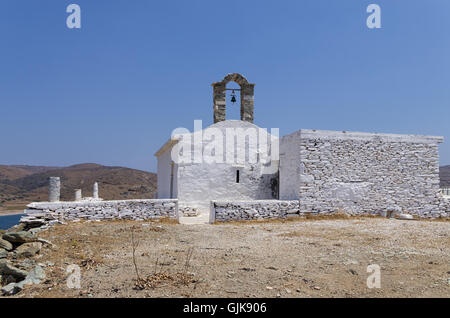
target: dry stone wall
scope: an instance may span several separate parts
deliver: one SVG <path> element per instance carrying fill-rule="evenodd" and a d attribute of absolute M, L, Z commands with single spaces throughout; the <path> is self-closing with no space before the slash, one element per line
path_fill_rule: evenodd
<path fill-rule="evenodd" d="M 450 217 L 450 199 L 449 197 L 445 197 L 445 198 L 441 200 L 441 209 L 445 212 L 441 215 L 444 217 Z"/>
<path fill-rule="evenodd" d="M 60 202 L 56 203 L 46 202 L 29 204 L 28 208 L 25 212 L 26 216 L 22 217 L 21 223 L 35 223 L 52 224 L 66 221 L 89 220 L 109 220 L 116 219 L 143 220 L 167 217 L 178 220 L 178 200 L 174 199 L 159 199 L 157 200 L 128 200 L 108 201 L 86 202 Z"/>
<path fill-rule="evenodd" d="M 231 221 L 250 220 L 277 219 L 282 219 L 291 216 L 299 216 L 299 201 L 297 200 L 288 201 L 274 200 L 260 200 L 256 201 L 212 201 L 211 206 L 210 223 Z"/>
<path fill-rule="evenodd" d="M 300 130 L 299 157 L 300 166 L 299 189 L 300 210 L 302 214 L 306 213 L 329 214 L 340 210 L 352 215 L 368 214 L 383 215 L 387 213 L 406 213 L 422 217 L 447 217 L 446 204 L 439 191 L 439 167 L 438 144 L 444 141 L 442 137 L 340 132 L 328 131 Z"/>

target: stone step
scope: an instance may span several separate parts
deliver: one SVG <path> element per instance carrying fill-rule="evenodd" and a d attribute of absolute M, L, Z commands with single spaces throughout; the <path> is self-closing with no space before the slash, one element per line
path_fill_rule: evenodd
<path fill-rule="evenodd" d="M 179 220 L 180 224 L 190 225 L 201 224 L 209 224 L 209 214 L 203 213 L 198 216 L 194 217 L 180 217 Z"/>

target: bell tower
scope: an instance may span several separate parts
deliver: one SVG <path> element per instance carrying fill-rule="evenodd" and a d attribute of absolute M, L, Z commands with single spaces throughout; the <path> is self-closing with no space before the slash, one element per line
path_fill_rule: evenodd
<path fill-rule="evenodd" d="M 226 86 L 229 82 L 233 81 L 240 85 L 240 100 L 241 104 L 240 117 L 241 120 L 246 121 L 253 123 L 254 117 L 254 88 L 255 84 L 252 84 L 247 81 L 245 77 L 240 74 L 236 73 L 226 75 L 221 82 L 216 82 L 212 84 L 213 88 L 213 100 L 214 122 L 215 123 L 226 120 Z"/>

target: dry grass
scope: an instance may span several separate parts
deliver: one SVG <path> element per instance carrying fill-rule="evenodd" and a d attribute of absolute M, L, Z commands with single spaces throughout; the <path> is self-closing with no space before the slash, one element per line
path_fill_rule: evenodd
<path fill-rule="evenodd" d="M 146 221 L 138 221 L 122 219 L 116 219 L 101 221 L 95 222 L 83 221 L 81 221 L 86 223 L 101 224 L 118 224 L 125 225 L 129 224 L 133 225 L 140 224 L 162 224 L 173 225 L 180 224 L 178 220 L 168 217 L 162 217 L 158 219 L 154 219 Z"/>
<path fill-rule="evenodd" d="M 274 219 L 252 220 L 231 221 L 227 221 L 221 222 L 217 221 L 213 224 L 218 225 L 237 225 L 260 224 L 280 224 L 296 222 L 318 221 L 323 220 L 359 220 L 379 218 L 380 219 L 387 219 L 383 217 L 376 215 L 353 216 L 343 213 L 333 213 L 335 214 L 321 215 L 317 214 L 313 215 L 299 216 L 294 216 L 288 217 L 284 219 Z"/>
<path fill-rule="evenodd" d="M 217 221 L 212 224 L 214 225 L 239 225 L 260 224 L 281 224 L 295 222 L 299 222 L 304 221 L 307 219 L 306 218 L 295 216 L 297 217 L 290 217 L 283 219 L 271 219 L 255 220 L 251 220 L 229 221 Z"/>
<path fill-rule="evenodd" d="M 441 217 L 439 218 L 432 218 L 422 219 L 418 219 L 419 221 L 436 222 L 450 222 L 450 217 L 445 218 Z"/>
<path fill-rule="evenodd" d="M 177 286 L 183 285 L 187 286 L 191 282 L 195 282 L 193 274 L 188 273 L 193 252 L 193 248 L 188 249 L 185 262 L 182 271 L 171 272 L 170 269 L 163 270 L 161 265 L 158 270 L 159 257 L 157 256 L 153 273 L 145 278 L 141 278 L 140 272 L 137 263 L 136 252 L 140 242 L 135 239 L 135 233 L 136 227 L 131 227 L 131 238 L 132 260 L 136 275 L 135 289 L 142 290 L 150 288 L 153 289 L 159 287 L 163 287 L 168 285 Z M 146 254 L 142 254 L 143 257 Z"/>
<path fill-rule="evenodd" d="M 97 261 L 93 259 L 85 259 L 87 260 L 83 260 L 79 265 L 87 270 L 93 269 L 94 268 L 101 264 Z"/>
<path fill-rule="evenodd" d="M 7 211 L 19 211 L 23 212 L 23 210 L 27 208 L 25 204 L 24 205 L 20 205 L 8 206 L 7 205 L 3 207 L 1 207 Z"/>
<path fill-rule="evenodd" d="M 139 233 L 143 231 L 163 232 L 166 230 L 160 226 L 166 224 L 171 225 L 178 224 L 177 220 L 167 219 L 166 218 L 148 222 L 144 228 L 140 222 L 128 220 L 115 220 L 99 222 L 89 222 L 83 221 L 76 223 L 69 223 L 66 225 L 55 225 L 47 231 L 42 233 L 41 237 L 45 238 L 56 244 L 57 248 L 45 251 L 45 257 L 48 261 L 60 266 L 68 264 L 78 264 L 83 268 L 88 270 L 105 264 L 104 254 L 107 254 L 111 246 L 117 243 L 117 235 L 130 232 Z M 108 227 L 112 226 L 117 228 L 111 233 L 106 234 L 103 230 L 104 226 Z M 81 232 L 79 227 L 92 229 L 87 232 Z"/>
<path fill-rule="evenodd" d="M 88 234 L 80 233 L 76 230 L 81 224 L 73 224 L 61 225 L 55 226 L 45 233 L 45 237 L 54 243 L 58 247 L 48 252 L 49 260 L 55 263 L 55 264 L 65 262 L 80 264 L 84 261 L 90 260 L 91 265 L 93 260 L 96 264 L 102 263 L 102 256 L 107 248 L 114 240 L 113 236 L 108 236 L 101 233 L 92 232 Z"/>
<path fill-rule="evenodd" d="M 135 289 L 142 290 L 150 288 L 153 289 L 158 288 L 165 287 L 170 285 L 175 287 L 183 285 L 186 286 L 195 281 L 193 280 L 194 276 L 191 274 L 180 272 L 172 273 L 160 272 L 149 275 L 146 279 L 138 279 L 135 285 Z"/>
<path fill-rule="evenodd" d="M 214 222 L 213 224 L 218 225 L 237 225 L 260 224 L 281 224 L 295 222 L 300 222 L 328 220 L 359 220 L 363 221 L 367 219 L 387 219 L 389 218 L 378 215 L 365 215 L 355 216 L 349 215 L 341 211 L 331 214 L 324 215 L 318 214 L 308 214 L 304 216 L 291 216 L 284 219 L 267 219 L 259 220 L 219 221 Z M 437 218 L 422 218 L 414 217 L 413 221 L 441 222 L 450 222 L 450 217 L 444 218 L 443 217 Z"/>

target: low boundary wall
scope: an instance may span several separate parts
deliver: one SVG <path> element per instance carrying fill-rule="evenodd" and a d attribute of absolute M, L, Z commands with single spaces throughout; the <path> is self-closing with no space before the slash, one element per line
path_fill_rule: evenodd
<path fill-rule="evenodd" d="M 51 224 L 58 223 L 62 221 L 93 220 L 108 220 L 117 219 L 140 220 L 154 219 L 166 217 L 179 220 L 178 204 L 178 200 L 174 199 L 144 199 L 142 200 L 125 200 L 109 201 L 87 202 L 35 202 L 28 205 L 28 209 L 23 212 L 27 215 L 21 218 L 21 223 L 34 223 Z"/>
<path fill-rule="evenodd" d="M 210 223 L 231 221 L 248 220 L 278 219 L 282 219 L 291 216 L 299 216 L 299 200 L 257 200 L 255 201 L 211 201 Z"/>

